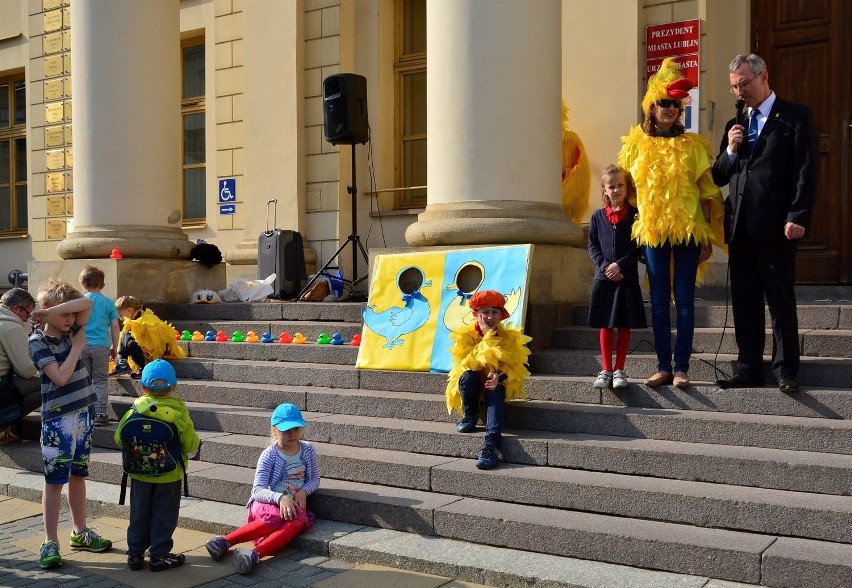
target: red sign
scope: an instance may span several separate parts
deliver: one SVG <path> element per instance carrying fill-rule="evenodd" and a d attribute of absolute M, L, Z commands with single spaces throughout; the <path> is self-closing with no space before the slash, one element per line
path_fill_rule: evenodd
<path fill-rule="evenodd" d="M 682 21 L 653 25 L 646 27 L 646 80 L 658 70 L 663 60 L 672 56 L 685 77 L 692 81 L 694 88 L 699 86 L 700 19 Z"/>
<path fill-rule="evenodd" d="M 693 87 L 698 87 L 699 83 L 699 59 L 698 54 L 673 57 L 673 59 L 685 77 L 693 83 Z M 646 60 L 646 81 L 652 75 L 657 72 L 664 58 L 650 59 Z"/>
<path fill-rule="evenodd" d="M 646 27 L 646 59 L 663 58 L 671 56 L 699 53 L 700 23 L 698 19 L 655 25 Z"/>

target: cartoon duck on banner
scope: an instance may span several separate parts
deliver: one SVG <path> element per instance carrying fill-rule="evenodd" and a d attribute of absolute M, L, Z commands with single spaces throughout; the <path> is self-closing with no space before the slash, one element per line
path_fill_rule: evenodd
<path fill-rule="evenodd" d="M 507 300 L 506 307 L 510 315 L 503 324 L 511 328 L 523 328 L 531 245 L 502 246 L 396 255 L 377 256 L 374 264 L 368 306 L 363 312 L 364 324 L 357 363 L 358 368 L 448 372 L 452 365 L 450 332 L 468 324 L 474 319 L 467 302 L 473 294 L 482 289 L 494 289 L 503 293 Z"/>
<path fill-rule="evenodd" d="M 563 99 L 562 104 L 562 200 L 563 208 L 575 224 L 580 224 L 589 206 L 589 196 L 591 177 L 590 166 L 584 145 L 576 132 L 569 130 L 568 123 L 568 114 L 569 110 Z"/>

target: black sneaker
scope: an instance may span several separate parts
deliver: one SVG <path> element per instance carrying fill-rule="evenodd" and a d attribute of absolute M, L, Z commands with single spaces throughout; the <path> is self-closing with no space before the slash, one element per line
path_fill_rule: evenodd
<path fill-rule="evenodd" d="M 134 571 L 138 571 L 142 569 L 144 565 L 144 553 L 127 552 L 127 564 L 130 570 Z"/>
<path fill-rule="evenodd" d="M 494 448 L 486 446 L 480 450 L 479 456 L 476 462 L 476 466 L 477 468 L 486 470 L 495 468 L 498 463 L 498 451 Z"/>
<path fill-rule="evenodd" d="M 130 375 L 132 371 L 129 365 L 125 363 L 119 363 L 121 364 L 116 364 L 115 368 L 107 374 L 110 377 L 119 377 L 126 376 Z"/>

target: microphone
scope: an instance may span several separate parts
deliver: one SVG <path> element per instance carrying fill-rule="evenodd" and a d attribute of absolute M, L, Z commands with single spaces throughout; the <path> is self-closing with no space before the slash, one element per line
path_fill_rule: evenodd
<path fill-rule="evenodd" d="M 744 126 L 743 112 L 745 105 L 745 100 L 739 99 L 735 101 L 736 114 L 735 123 Z"/>

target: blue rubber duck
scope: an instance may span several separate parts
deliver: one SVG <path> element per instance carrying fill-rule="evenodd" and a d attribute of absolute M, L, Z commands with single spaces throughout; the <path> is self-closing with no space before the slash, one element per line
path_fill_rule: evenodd
<path fill-rule="evenodd" d="M 261 342 L 264 343 L 271 343 L 275 342 L 275 340 L 271 333 L 268 331 L 263 333 L 261 337 Z"/>
<path fill-rule="evenodd" d="M 341 345 L 345 343 L 345 341 L 343 337 L 340 333 L 334 333 L 331 338 L 331 344 L 336 345 Z"/>
<path fill-rule="evenodd" d="M 204 340 L 205 341 L 211 342 L 215 342 L 216 340 L 216 334 L 213 330 L 208 330 L 205 335 Z"/>

